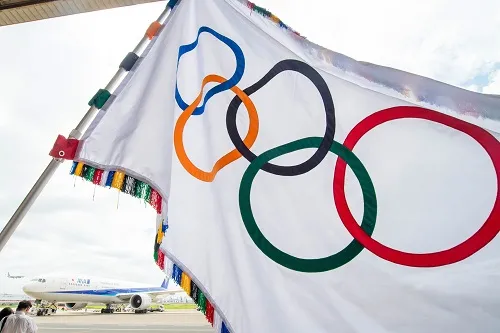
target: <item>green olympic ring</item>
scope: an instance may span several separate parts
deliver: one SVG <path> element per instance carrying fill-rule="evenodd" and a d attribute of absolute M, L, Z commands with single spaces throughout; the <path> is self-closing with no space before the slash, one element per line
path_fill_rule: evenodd
<path fill-rule="evenodd" d="M 278 249 L 263 235 L 254 218 L 250 201 L 251 186 L 256 175 L 264 164 L 279 156 L 306 148 L 320 148 L 323 138 L 317 137 L 310 137 L 297 140 L 264 152 L 251 162 L 244 174 L 239 188 L 239 202 L 241 215 L 246 229 L 256 246 L 270 259 L 283 266 L 296 271 L 305 272 L 323 272 L 335 269 L 344 265 L 353 259 L 364 249 L 363 245 L 354 239 L 341 251 L 328 257 L 313 259 L 305 259 L 292 256 Z M 336 154 L 350 166 L 360 183 L 364 201 L 364 210 L 361 227 L 367 234 L 371 236 L 375 227 L 377 211 L 377 203 L 375 191 L 372 181 L 366 169 L 354 153 L 338 142 L 334 141 L 329 151 Z"/>

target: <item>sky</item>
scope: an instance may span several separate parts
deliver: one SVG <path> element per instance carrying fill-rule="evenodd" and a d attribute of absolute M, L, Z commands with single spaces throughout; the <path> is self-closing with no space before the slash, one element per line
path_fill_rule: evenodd
<path fill-rule="evenodd" d="M 158 17 L 167 2 L 155 3 L 64 17 L 0 28 L 0 156 L 0 229 L 3 227 L 50 160 L 48 153 L 57 135 L 67 135 L 87 109 L 87 103 L 97 89 L 104 87 L 115 72 L 124 55 L 135 47 L 150 22 Z M 257 4 L 268 9 L 311 41 L 356 59 L 411 72 L 481 93 L 500 94 L 500 44 L 497 39 L 500 28 L 500 2 L 493 0 L 437 0 L 429 1 L 363 0 L 339 1 L 259 0 Z M 160 285 L 164 276 L 153 261 L 153 238 L 155 234 L 155 213 L 149 206 L 114 190 L 99 188 L 69 175 L 70 162 L 60 167 L 9 242 L 0 253 L 0 293 L 21 293 L 22 280 L 6 279 L 7 272 L 30 276 L 56 272 L 75 272 Z"/>

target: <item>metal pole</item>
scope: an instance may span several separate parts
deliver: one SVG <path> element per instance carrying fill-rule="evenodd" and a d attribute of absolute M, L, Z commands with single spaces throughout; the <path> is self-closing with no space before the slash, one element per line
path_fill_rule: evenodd
<path fill-rule="evenodd" d="M 21 222 L 22 220 L 46 185 L 59 166 L 65 160 L 53 158 L 50 162 L 34 185 L 0 233 L 0 253 Z M 80 139 L 84 130 L 93 118 L 98 110 L 95 106 L 92 106 L 86 113 L 76 127 L 71 132 L 69 136 L 71 138 Z M 120 67 L 119 69 L 106 86 L 105 89 L 111 92 L 111 91 L 126 71 Z M 137 54 L 146 45 L 149 40 L 147 36 L 144 36 L 133 50 L 133 52 Z M 168 5 L 156 21 L 162 23 L 167 18 L 171 8 Z"/>

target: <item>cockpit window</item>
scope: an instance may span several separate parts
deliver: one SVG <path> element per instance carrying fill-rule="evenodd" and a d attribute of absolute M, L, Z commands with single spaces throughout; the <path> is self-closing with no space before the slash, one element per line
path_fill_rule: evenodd
<path fill-rule="evenodd" d="M 45 283 L 46 281 L 46 279 L 42 278 L 34 278 L 36 279 L 31 279 L 32 282 L 36 282 Z"/>

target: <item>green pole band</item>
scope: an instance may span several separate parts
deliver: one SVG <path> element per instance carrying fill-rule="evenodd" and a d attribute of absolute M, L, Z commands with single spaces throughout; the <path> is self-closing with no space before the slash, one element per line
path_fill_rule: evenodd
<path fill-rule="evenodd" d="M 99 89 L 97 93 L 91 99 L 88 104 L 90 106 L 94 106 L 98 109 L 101 109 L 104 105 L 111 95 L 112 94 L 108 91 L 104 89 Z"/>

